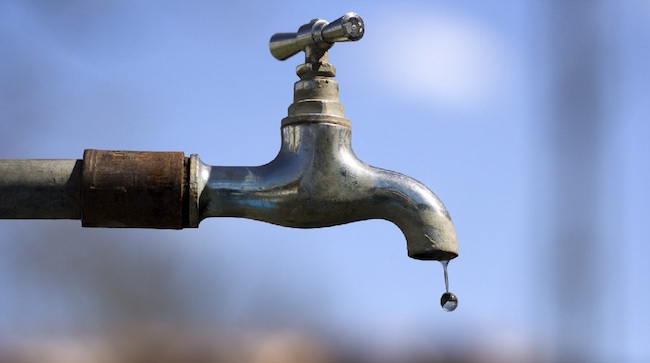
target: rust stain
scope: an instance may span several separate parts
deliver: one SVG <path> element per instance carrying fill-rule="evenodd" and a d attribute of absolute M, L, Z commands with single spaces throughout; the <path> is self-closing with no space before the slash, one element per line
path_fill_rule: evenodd
<path fill-rule="evenodd" d="M 81 195 L 82 199 L 82 226 L 87 227 L 119 227 L 181 229 L 184 224 L 184 211 L 186 159 L 182 152 L 147 152 L 125 151 L 106 151 L 89 149 L 84 152 Z"/>

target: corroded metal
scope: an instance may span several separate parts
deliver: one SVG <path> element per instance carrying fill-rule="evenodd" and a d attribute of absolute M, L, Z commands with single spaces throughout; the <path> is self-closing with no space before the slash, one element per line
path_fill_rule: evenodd
<path fill-rule="evenodd" d="M 186 158 L 182 152 L 146 152 L 87 150 L 84 153 L 81 191 L 82 209 L 81 218 L 83 227 L 130 227 L 182 229 L 184 222 L 184 198 L 186 186 Z"/>

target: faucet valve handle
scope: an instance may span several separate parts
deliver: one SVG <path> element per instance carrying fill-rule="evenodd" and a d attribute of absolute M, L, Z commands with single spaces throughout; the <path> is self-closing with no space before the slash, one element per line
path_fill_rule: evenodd
<path fill-rule="evenodd" d="M 301 51 L 305 51 L 309 53 L 307 48 L 324 54 L 335 42 L 356 41 L 360 40 L 363 36 L 365 29 L 363 21 L 360 16 L 353 12 L 349 12 L 340 18 L 330 23 L 321 19 L 314 19 L 310 23 L 303 25 L 294 33 L 276 33 L 271 37 L 269 46 L 272 54 L 277 60 L 285 60 Z"/>

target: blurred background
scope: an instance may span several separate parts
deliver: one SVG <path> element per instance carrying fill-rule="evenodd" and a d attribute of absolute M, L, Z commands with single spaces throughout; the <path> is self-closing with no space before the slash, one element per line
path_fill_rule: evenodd
<path fill-rule="evenodd" d="M 268 41 L 274 32 L 292 32 L 315 16 L 331 21 L 352 10 L 362 15 L 367 33 L 358 43 L 338 44 L 330 51 L 330 62 L 336 66 L 342 102 L 353 125 L 353 148 L 362 161 L 409 175 L 429 186 L 448 207 L 459 236 L 460 256 L 449 264 L 450 290 L 460 298 L 458 310 L 446 314 L 438 304 L 445 285 L 440 263 L 408 259 L 403 234 L 386 221 L 367 221 L 325 229 L 295 230 L 248 220 L 208 218 L 198 228 L 179 231 L 82 229 L 79 221 L 0 221 L 0 362 L 438 362 L 647 362 L 650 358 L 650 299 L 649 228 L 650 182 L 650 100 L 650 2 L 644 0 L 606 1 L 440 1 L 276 2 L 5 0 L 0 2 L 0 158 L 80 159 L 84 149 L 175 151 L 198 154 L 211 165 L 260 165 L 272 160 L 280 146 L 280 122 L 291 102 L 299 56 L 280 63 L 269 54 Z"/>

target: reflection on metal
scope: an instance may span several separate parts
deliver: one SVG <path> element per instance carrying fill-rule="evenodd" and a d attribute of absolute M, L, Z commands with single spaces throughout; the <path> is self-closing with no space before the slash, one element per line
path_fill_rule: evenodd
<path fill-rule="evenodd" d="M 270 41 L 271 53 L 278 59 L 285 59 L 300 51 L 305 51 L 306 62 L 296 68 L 299 78 L 294 87 L 294 101 L 282 123 L 282 146 L 276 158 L 268 164 L 252 167 L 230 167 L 205 165 L 196 154 L 187 158 L 180 152 L 163 153 L 86 150 L 83 160 L 48 161 L 14 160 L 0 161 L 0 170 L 3 179 L 0 183 L 0 218 L 56 218 L 81 219 L 83 226 L 165 228 L 197 227 L 202 220 L 209 217 L 243 217 L 289 227 L 310 228 L 331 226 L 368 219 L 384 219 L 395 223 L 405 234 L 409 256 L 418 259 L 450 260 L 458 256 L 456 233 L 449 215 L 440 200 L 422 183 L 401 174 L 369 166 L 355 157 L 351 145 L 351 121 L 344 116 L 344 108 L 339 102 L 338 83 L 333 80 L 335 68 L 327 62 L 327 51 L 335 42 L 361 39 L 364 31 L 363 20 L 352 12 L 331 23 L 316 19 L 301 27 L 297 33 L 275 34 Z M 50 211 L 37 211 L 42 203 L 58 204 L 64 199 L 64 207 Z M 32 194 L 38 194 L 38 200 L 29 200 Z M 21 197 L 7 198 L 13 192 Z M 53 179 L 43 175 L 57 175 Z"/>
<path fill-rule="evenodd" d="M 314 47 L 323 52 L 327 51 L 335 42 L 354 41 L 360 40 L 363 36 L 365 31 L 363 20 L 356 14 L 351 12 L 346 14 L 342 17 L 330 23 L 320 19 L 314 19 L 311 22 L 300 27 L 296 33 L 277 33 L 273 35 L 270 41 L 270 49 L 273 56 L 279 60 L 284 60 L 308 48 Z"/>

